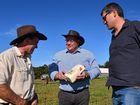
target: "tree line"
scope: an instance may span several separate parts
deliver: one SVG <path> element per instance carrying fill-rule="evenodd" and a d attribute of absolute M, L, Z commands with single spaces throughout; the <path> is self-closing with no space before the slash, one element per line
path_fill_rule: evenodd
<path fill-rule="evenodd" d="M 35 75 L 35 79 L 39 79 L 42 74 L 48 74 L 48 65 L 44 64 L 43 66 L 35 67 L 33 67 L 33 68 Z M 99 64 L 99 67 L 102 68 L 108 68 L 109 66 L 109 61 L 107 61 L 102 65 Z"/>

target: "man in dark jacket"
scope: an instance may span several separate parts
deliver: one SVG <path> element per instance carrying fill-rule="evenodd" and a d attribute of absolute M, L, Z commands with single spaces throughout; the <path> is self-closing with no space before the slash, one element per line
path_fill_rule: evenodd
<path fill-rule="evenodd" d="M 110 54 L 109 63 L 109 77 L 107 83 L 108 86 L 112 86 L 113 90 L 112 99 L 113 105 L 140 105 L 140 21 L 131 21 L 124 19 L 124 16 L 123 11 L 119 4 L 115 3 L 110 3 L 106 5 L 101 12 L 101 15 L 103 19 L 104 23 L 108 28 L 108 29 L 113 30 L 112 33 L 112 39 L 109 50 Z"/>

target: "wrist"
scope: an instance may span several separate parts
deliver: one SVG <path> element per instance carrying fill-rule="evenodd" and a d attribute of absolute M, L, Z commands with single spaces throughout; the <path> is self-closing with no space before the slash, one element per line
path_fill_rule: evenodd
<path fill-rule="evenodd" d="M 90 77 L 88 72 L 86 70 L 85 72 L 85 78 L 89 78 Z"/>
<path fill-rule="evenodd" d="M 59 75 L 58 72 L 55 76 L 54 80 L 59 80 Z"/>
<path fill-rule="evenodd" d="M 19 99 L 18 98 L 15 105 L 29 105 L 28 101 L 22 98 Z"/>

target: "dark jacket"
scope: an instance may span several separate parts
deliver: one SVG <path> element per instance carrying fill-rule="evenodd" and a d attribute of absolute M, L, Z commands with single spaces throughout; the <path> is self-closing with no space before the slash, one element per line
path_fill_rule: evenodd
<path fill-rule="evenodd" d="M 118 34 L 117 37 L 113 37 L 115 36 L 113 35 L 112 36 L 112 43 L 111 41 L 109 52 L 110 50 L 109 67 L 109 77 L 107 83 L 107 85 L 116 86 L 140 86 L 140 21 L 130 21 L 126 20 L 124 25 L 123 26 L 121 30 Z M 112 35 L 113 33 L 112 31 Z"/>

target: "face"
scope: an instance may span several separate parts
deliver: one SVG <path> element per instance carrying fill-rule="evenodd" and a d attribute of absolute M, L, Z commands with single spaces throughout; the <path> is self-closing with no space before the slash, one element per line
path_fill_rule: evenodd
<path fill-rule="evenodd" d="M 71 52 L 72 53 L 76 50 L 77 50 L 79 44 L 78 40 L 74 37 L 70 37 L 72 36 L 66 38 L 66 46 L 70 53 Z"/>
<path fill-rule="evenodd" d="M 114 27 L 114 21 L 115 23 L 114 19 L 115 20 L 113 11 L 108 11 L 110 12 L 103 12 L 102 17 L 104 23 L 108 28 L 109 29 L 113 29 Z"/>
<path fill-rule="evenodd" d="M 26 53 L 31 54 L 35 51 L 33 50 L 38 47 L 38 43 L 39 41 L 38 37 L 34 37 L 33 39 L 27 38 L 26 52 Z"/>

